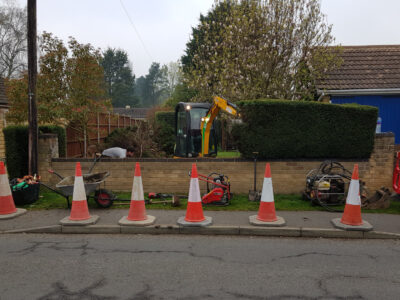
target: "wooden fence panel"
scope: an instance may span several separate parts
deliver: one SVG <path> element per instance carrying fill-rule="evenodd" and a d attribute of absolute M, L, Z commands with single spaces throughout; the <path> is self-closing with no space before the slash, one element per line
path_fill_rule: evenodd
<path fill-rule="evenodd" d="M 89 145 L 97 145 L 103 142 L 105 138 L 114 130 L 118 128 L 124 128 L 132 126 L 138 122 L 142 122 L 143 121 L 135 120 L 128 116 L 124 116 L 116 114 L 104 113 L 97 114 L 93 114 L 89 120 L 87 133 L 85 133 L 79 131 L 74 128 L 74 124 L 70 124 L 66 129 L 67 143 L 67 157 L 85 157 L 85 154 Z M 86 145 L 84 137 L 86 135 Z"/>

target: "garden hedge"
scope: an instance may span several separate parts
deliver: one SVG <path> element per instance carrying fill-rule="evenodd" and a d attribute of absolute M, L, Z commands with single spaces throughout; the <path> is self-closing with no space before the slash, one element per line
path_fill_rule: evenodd
<path fill-rule="evenodd" d="M 156 129 L 155 139 L 161 150 L 162 150 L 168 155 L 173 155 L 174 151 L 175 139 L 175 111 L 160 111 L 155 113 Z"/>
<path fill-rule="evenodd" d="M 378 109 L 374 107 L 355 104 L 346 104 L 342 105 L 304 101 L 274 100 L 267 100 L 242 101 L 237 103 L 243 122 L 234 126 L 233 134 L 239 150 L 244 158 L 250 158 L 254 156 L 253 152 L 259 152 L 258 157 L 266 159 L 305 158 L 369 158 L 373 148 Z"/>
<path fill-rule="evenodd" d="M 7 126 L 3 131 L 5 140 L 6 152 L 6 157 L 7 169 L 10 179 L 23 176 L 28 174 L 28 126 Z M 60 158 L 61 157 L 65 156 L 66 146 L 66 138 L 65 129 L 61 127 L 57 126 L 39 126 L 39 132 L 44 133 L 54 133 L 58 135 L 59 151 Z"/>

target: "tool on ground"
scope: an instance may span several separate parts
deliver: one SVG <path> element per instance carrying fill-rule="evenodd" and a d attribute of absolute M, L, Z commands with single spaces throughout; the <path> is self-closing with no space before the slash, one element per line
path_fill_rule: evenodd
<path fill-rule="evenodd" d="M 232 198 L 232 195 L 230 191 L 230 184 L 228 176 L 221 174 L 213 172 L 208 175 L 208 176 L 198 173 L 198 179 L 202 181 L 206 182 L 207 193 L 203 196 L 201 201 L 204 205 L 227 206 Z M 189 177 L 191 174 L 189 171 Z"/>
<path fill-rule="evenodd" d="M 149 193 L 148 196 L 149 199 L 145 199 L 145 203 L 148 204 L 163 204 L 165 205 L 169 203 L 172 205 L 170 206 L 176 207 L 180 206 L 180 197 L 187 198 L 187 196 L 180 196 L 172 194 L 154 193 Z M 160 199 L 162 200 L 158 200 L 154 201 L 154 199 Z M 167 200 L 168 198 L 172 198 L 171 200 Z"/>
<path fill-rule="evenodd" d="M 175 109 L 175 131 L 176 139 L 174 156 L 178 157 L 217 156 L 217 142 L 216 135 L 213 124 L 215 118 L 221 110 L 235 116 L 238 114 L 236 105 L 220 97 L 214 96 L 212 104 L 208 103 L 186 103 L 182 102 L 178 103 Z"/>
<path fill-rule="evenodd" d="M 256 185 L 257 177 L 257 158 L 258 152 L 253 152 L 254 158 L 254 186 L 253 190 L 249 190 L 249 193 L 248 197 L 249 201 L 260 201 L 261 197 L 261 191 L 257 191 Z"/>

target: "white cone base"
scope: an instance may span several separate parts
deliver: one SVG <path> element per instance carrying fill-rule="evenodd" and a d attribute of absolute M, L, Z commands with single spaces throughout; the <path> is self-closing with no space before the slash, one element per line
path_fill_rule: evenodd
<path fill-rule="evenodd" d="M 155 223 L 156 217 L 149 215 L 147 215 L 147 219 L 146 220 L 138 221 L 131 221 L 127 219 L 127 216 L 122 217 L 119 221 L 119 225 L 128 226 L 147 226 L 151 225 Z"/>
<path fill-rule="evenodd" d="M 200 222 L 189 222 L 185 220 L 185 216 L 182 216 L 177 220 L 177 224 L 186 227 L 203 227 L 208 226 L 212 224 L 212 218 L 210 217 L 205 216 L 205 220 Z"/>
<path fill-rule="evenodd" d="M 269 222 L 261 221 L 257 219 L 257 215 L 253 215 L 249 217 L 249 221 L 251 225 L 257 226 L 272 227 L 281 227 L 286 225 L 286 222 L 284 218 L 277 216 L 277 220 L 272 222 Z"/>
<path fill-rule="evenodd" d="M 17 217 L 26 213 L 28 211 L 25 209 L 17 208 L 17 211 L 15 213 L 7 214 L 1 214 L 0 216 L 0 220 L 11 219 Z"/>
<path fill-rule="evenodd" d="M 348 231 L 369 231 L 373 230 L 373 226 L 368 222 L 364 220 L 362 225 L 349 225 L 341 223 L 341 219 L 340 218 L 336 218 L 331 220 L 332 225 L 336 228 Z"/>
<path fill-rule="evenodd" d="M 69 219 L 69 216 L 66 217 L 61 220 L 60 219 L 60 224 L 66 226 L 82 226 L 95 224 L 98 220 L 99 218 L 100 217 L 96 215 L 92 215 L 89 219 L 84 220 L 74 221 Z"/>

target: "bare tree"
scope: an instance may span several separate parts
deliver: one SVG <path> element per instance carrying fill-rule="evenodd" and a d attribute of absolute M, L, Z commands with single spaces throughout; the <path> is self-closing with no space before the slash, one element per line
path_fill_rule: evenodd
<path fill-rule="evenodd" d="M 6 78 L 14 78 L 19 76 L 27 67 L 26 59 L 27 51 L 27 27 L 26 23 L 27 17 L 27 13 L 26 8 L 21 8 L 17 6 L 14 0 L 7 0 L 0 8 L 0 76 Z"/>

